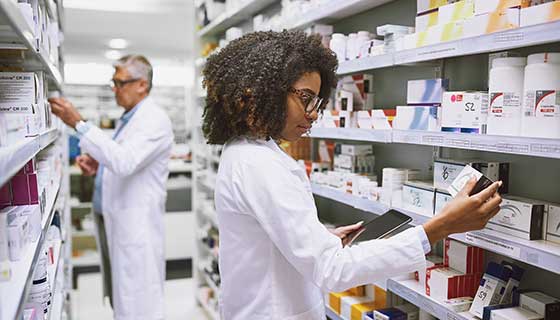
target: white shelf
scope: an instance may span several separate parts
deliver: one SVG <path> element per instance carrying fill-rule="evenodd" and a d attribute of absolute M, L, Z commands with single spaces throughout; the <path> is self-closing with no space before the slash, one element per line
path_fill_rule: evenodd
<path fill-rule="evenodd" d="M 28 24 L 17 6 L 16 2 L 8 0 L 0 0 L 0 20 L 2 25 L 8 25 L 11 29 L 13 33 L 3 33 L 2 42 L 9 44 L 11 48 L 18 44 L 20 49 L 27 49 L 25 53 L 24 66 L 30 70 L 42 70 L 47 73 L 51 84 L 58 89 L 62 89 L 63 80 L 61 72 L 53 63 L 45 52 L 37 47 L 37 42 L 31 28 Z M 3 43 L 1 46 L 6 47 Z"/>
<path fill-rule="evenodd" d="M 556 139 L 517 137 L 461 133 L 441 132 L 393 130 L 393 142 L 400 143 L 445 147 L 503 153 L 542 157 L 560 159 L 560 140 Z"/>
<path fill-rule="evenodd" d="M 89 253 L 85 255 L 80 257 L 74 257 L 71 259 L 73 268 L 74 267 L 84 267 L 99 266 L 100 264 L 100 257 L 98 253 L 88 252 Z"/>
<path fill-rule="evenodd" d="M 474 37 L 467 38 L 408 50 L 399 51 L 382 55 L 341 62 L 337 71 L 338 74 L 343 74 L 363 72 L 369 70 L 416 63 L 453 57 L 493 52 L 538 45 L 557 42 L 560 41 L 560 21 L 557 21 L 538 25 L 530 26 Z"/>
<path fill-rule="evenodd" d="M 319 138 L 349 140 L 364 141 L 386 143 L 390 143 L 392 140 L 392 130 L 376 130 L 370 129 L 348 128 L 312 128 L 310 133 L 310 137 Z"/>
<path fill-rule="evenodd" d="M 170 161 L 168 166 L 170 171 L 170 173 L 181 173 L 192 172 L 193 170 L 193 166 L 192 162 L 176 161 Z"/>
<path fill-rule="evenodd" d="M 32 158 L 39 152 L 55 141 L 58 136 L 58 132 L 56 129 L 52 129 L 38 136 L 26 138 L 15 144 L 7 147 L 0 147 L 0 186 L 4 185 L 10 178 L 14 175 Z"/>
<path fill-rule="evenodd" d="M 326 307 L 325 305 L 326 315 L 330 320 L 346 320 L 341 316 L 339 315 L 327 305 Z"/>
<path fill-rule="evenodd" d="M 331 0 L 329 2 L 314 8 L 301 16 L 294 17 L 294 20 L 298 20 L 287 24 L 286 28 L 290 29 L 293 28 L 303 28 L 317 22 L 326 23 L 330 23 L 337 21 L 382 5 L 392 1 L 393 0 L 347 0 L 343 1 L 337 0 Z"/>
<path fill-rule="evenodd" d="M 231 12 L 225 12 L 216 18 L 207 25 L 198 31 L 197 34 L 199 37 L 216 35 L 237 24 L 250 18 L 271 4 L 277 2 L 277 0 L 248 0 L 235 11 Z"/>
<path fill-rule="evenodd" d="M 462 242 L 472 244 L 479 247 L 546 270 L 560 274 L 560 244 L 553 243 L 543 240 L 525 240 L 484 228 L 484 230 L 459 234 L 452 234 L 449 237 Z M 344 193 L 331 188 L 312 184 L 312 191 L 316 195 L 336 201 L 373 214 L 379 215 L 384 213 L 390 209 L 390 207 L 376 201 L 367 200 Z M 430 217 L 425 216 L 406 210 L 399 208 L 393 208 L 410 216 L 413 220 L 412 225 L 420 225 L 428 221 Z"/>
<path fill-rule="evenodd" d="M 426 295 L 422 287 L 418 281 L 414 280 L 394 281 L 396 280 L 388 279 L 388 290 L 401 297 L 425 311 L 440 319 L 467 320 L 473 320 L 477 318 L 467 312 L 458 313 L 445 307 L 442 303 Z"/>
<path fill-rule="evenodd" d="M 199 294 L 198 296 L 197 294 L 197 299 L 202 307 L 207 313 L 211 320 L 218 320 L 220 319 L 219 315 L 216 311 L 203 301 Z"/>
<path fill-rule="evenodd" d="M 312 128 L 310 137 L 317 138 L 346 140 L 375 142 L 382 143 L 395 143 L 432 146 L 445 147 L 470 150 L 531 156 L 560 159 L 560 139 L 537 138 L 460 133 L 430 131 L 408 130 L 387 130 L 331 128 Z"/>
<path fill-rule="evenodd" d="M 31 281 L 41 250 L 46 239 L 46 234 L 54 216 L 55 210 L 55 204 L 57 200 L 60 187 L 60 180 L 52 199 L 47 199 L 48 203 L 45 209 L 45 213 L 42 220 L 42 231 L 40 237 L 35 242 L 28 244 L 22 257 L 19 261 L 10 262 L 10 267 L 12 274 L 10 281 L 0 283 L 0 319 L 19 319 L 22 313 L 25 300 L 27 296 Z M 38 205 L 36 210 L 40 210 Z"/>

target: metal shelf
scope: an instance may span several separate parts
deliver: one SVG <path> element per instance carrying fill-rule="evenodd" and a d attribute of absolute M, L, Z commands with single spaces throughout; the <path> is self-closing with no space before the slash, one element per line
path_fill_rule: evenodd
<path fill-rule="evenodd" d="M 33 31 L 24 18 L 17 6 L 16 2 L 8 0 L 0 0 L 0 25 L 5 26 L 9 26 L 12 32 L 4 32 L 2 38 L 3 44 L 0 46 L 15 49 L 20 49 L 25 50 L 25 57 L 23 60 L 24 67 L 28 70 L 42 70 L 46 72 L 49 77 L 49 84 L 58 89 L 62 89 L 63 79 L 61 72 L 50 59 L 44 50 L 37 47 L 37 43 Z"/>
<path fill-rule="evenodd" d="M 348 0 L 344 1 L 336 0 L 331 0 L 331 1 L 315 8 L 308 13 L 302 14 L 304 15 L 294 17 L 294 21 L 287 23 L 286 28 L 288 29 L 299 28 L 303 28 L 317 22 L 326 23 L 331 23 L 382 5 L 392 1 L 393 0 Z"/>
<path fill-rule="evenodd" d="M 0 302 L 2 306 L 0 310 L 0 319 L 20 319 L 22 315 L 24 304 L 29 291 L 36 264 L 40 255 L 41 249 L 46 239 L 46 234 L 54 216 L 55 210 L 55 206 L 60 190 L 61 180 L 60 180 L 52 200 L 48 202 L 42 221 L 42 231 L 38 240 L 27 245 L 26 251 L 19 261 L 10 262 L 10 266 L 12 273 L 12 277 L 8 282 L 4 282 L 0 288 Z M 38 205 L 36 210 L 40 210 Z"/>
<path fill-rule="evenodd" d="M 39 152 L 55 141 L 58 136 L 58 132 L 56 129 L 52 129 L 38 136 L 26 138 L 15 144 L 7 147 L 0 147 L 0 172 L 2 173 L 0 177 L 0 186 L 4 185 L 10 178 L 14 175 L 32 158 Z"/>
<path fill-rule="evenodd" d="M 435 146 L 484 151 L 491 152 L 514 154 L 560 159 L 560 139 L 555 139 L 520 137 L 502 136 L 475 134 L 441 132 L 393 130 L 393 142 L 398 143 Z"/>
<path fill-rule="evenodd" d="M 337 139 L 346 140 L 367 141 L 371 142 L 390 143 L 392 140 L 392 130 L 376 130 L 370 129 L 348 128 L 313 128 L 310 133 L 310 137 L 317 138 Z"/>
<path fill-rule="evenodd" d="M 540 268 L 542 269 L 560 274 L 560 244 L 558 244 L 543 240 L 526 240 L 488 229 L 483 230 L 449 235 L 450 238 L 482 248 Z M 355 208 L 378 215 L 382 214 L 392 208 L 376 201 L 367 200 L 344 193 L 331 188 L 312 184 L 312 191 L 316 195 L 349 205 Z M 420 225 L 428 221 L 430 217 L 424 216 L 410 211 L 395 207 L 394 209 L 398 210 L 410 216 L 413 220 L 411 224 L 416 225 Z"/>
<path fill-rule="evenodd" d="M 212 21 L 196 33 L 199 37 L 216 35 L 223 32 L 227 29 L 240 23 L 243 21 L 248 19 L 268 6 L 278 1 L 276 0 L 248 0 L 235 11 L 231 12 L 225 12 Z"/>
<path fill-rule="evenodd" d="M 557 42 L 560 41 L 560 21 L 557 21 L 538 25 L 530 26 L 474 37 L 466 38 L 418 48 L 394 52 L 382 55 L 341 62 L 337 74 L 343 74 L 363 72 L 369 70 L 416 63 L 446 58 L 493 52 L 538 45 Z"/>
<path fill-rule="evenodd" d="M 556 139 L 489 135 L 445 132 L 410 130 L 387 130 L 331 128 L 315 128 L 311 130 L 310 137 L 315 138 L 349 140 L 356 141 L 364 141 L 384 143 L 395 143 L 443 147 L 520 155 L 560 159 L 560 139 Z"/>
<path fill-rule="evenodd" d="M 473 320 L 477 318 L 467 312 L 458 313 L 445 307 L 442 303 L 426 295 L 423 291 L 423 289 L 419 282 L 415 280 L 410 280 L 398 281 L 391 279 L 387 280 L 388 290 L 403 298 L 423 310 L 440 319 L 467 320 Z"/>

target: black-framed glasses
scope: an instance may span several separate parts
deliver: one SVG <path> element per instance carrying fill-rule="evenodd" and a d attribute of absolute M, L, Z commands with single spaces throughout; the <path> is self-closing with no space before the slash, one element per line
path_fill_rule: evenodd
<path fill-rule="evenodd" d="M 297 89 L 290 87 L 288 91 L 297 95 L 305 107 L 305 113 L 308 115 L 314 112 L 314 111 L 321 112 L 324 108 L 328 100 L 322 98 L 317 95 L 312 94 L 304 90 Z"/>
<path fill-rule="evenodd" d="M 135 82 L 141 79 L 139 78 L 134 78 L 130 79 L 124 80 L 115 79 L 111 79 L 110 82 L 110 86 L 112 87 L 121 88 L 125 86 L 127 84 Z"/>

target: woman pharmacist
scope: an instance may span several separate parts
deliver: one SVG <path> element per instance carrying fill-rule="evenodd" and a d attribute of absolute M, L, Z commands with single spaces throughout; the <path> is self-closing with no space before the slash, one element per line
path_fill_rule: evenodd
<path fill-rule="evenodd" d="M 368 241 L 344 249 L 340 238 L 360 225 L 341 228 L 331 232 L 319 222 L 309 181 L 304 170 L 277 145 L 278 140 L 295 141 L 309 130 L 329 96 L 336 79 L 337 60 L 331 51 L 323 47 L 320 39 L 297 32 L 253 32 L 233 42 L 209 58 L 203 73 L 208 94 L 204 116 L 203 131 L 210 144 L 225 144 L 216 181 L 215 200 L 220 232 L 221 315 L 224 320 L 248 320 L 267 319 L 298 320 L 325 319 L 322 291 L 339 291 L 425 268 L 425 255 L 430 249 L 430 245 L 450 234 L 483 228 L 488 220 L 498 212 L 501 199 L 497 192 L 499 181 L 475 196 L 467 196 L 474 185 L 474 180 L 438 215 L 423 225 L 405 231 L 389 239 Z"/>

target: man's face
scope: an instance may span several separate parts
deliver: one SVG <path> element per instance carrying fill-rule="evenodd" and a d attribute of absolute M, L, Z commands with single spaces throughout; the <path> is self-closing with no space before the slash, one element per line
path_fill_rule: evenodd
<path fill-rule="evenodd" d="M 114 84 L 112 89 L 115 94 L 116 101 L 118 105 L 124 107 L 127 111 L 132 108 L 146 96 L 147 92 L 147 81 L 143 79 L 134 79 L 124 67 L 117 67 L 112 79 Z"/>

